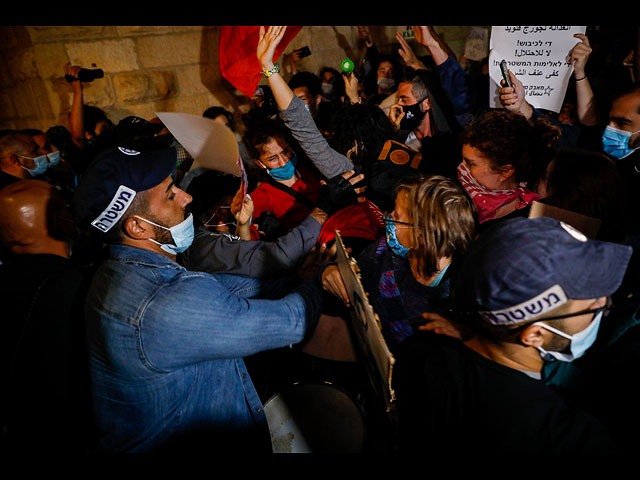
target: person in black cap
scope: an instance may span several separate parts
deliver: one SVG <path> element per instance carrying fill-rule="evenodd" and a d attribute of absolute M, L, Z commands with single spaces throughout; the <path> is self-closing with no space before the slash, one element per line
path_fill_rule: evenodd
<path fill-rule="evenodd" d="M 620 286 L 631 255 L 631 247 L 588 239 L 578 231 L 556 219 L 542 218 L 506 220 L 488 230 L 473 243 L 452 285 L 452 300 L 459 324 L 459 339 L 424 331 L 407 340 L 397 355 L 394 376 L 399 422 L 399 441 L 401 449 L 435 452 L 501 453 L 556 454 L 616 452 L 617 448 L 610 434 L 599 421 L 545 385 L 541 375 L 545 359 L 571 361 L 581 356 L 595 340 L 601 320 L 609 305 L 608 299 Z"/>
<path fill-rule="evenodd" d="M 188 248 L 193 240 L 193 218 L 187 209 L 192 197 L 175 186 L 171 176 L 176 162 L 176 149 L 168 148 L 144 152 L 114 147 L 101 153 L 83 175 L 73 199 L 73 209 L 79 227 L 101 232 L 109 246 L 110 257 L 97 270 L 86 299 L 87 337 L 94 408 L 99 436 L 99 451 L 116 452 L 185 451 L 209 452 L 234 451 L 251 452 L 272 450 L 263 405 L 244 364 L 243 357 L 260 351 L 298 343 L 313 329 L 321 308 L 322 290 L 314 276 L 303 282 L 297 277 L 271 280 L 268 285 L 251 278 L 188 271 L 176 262 L 176 256 Z"/>

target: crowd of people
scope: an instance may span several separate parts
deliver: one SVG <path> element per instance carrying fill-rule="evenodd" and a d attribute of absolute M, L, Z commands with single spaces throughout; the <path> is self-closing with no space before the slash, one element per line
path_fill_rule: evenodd
<path fill-rule="evenodd" d="M 127 117 L 114 124 L 102 110 L 84 104 L 79 65 L 63 67 L 73 98 L 68 126 L 0 132 L 0 278 L 6 314 L 3 354 L 2 438 L 5 449 L 86 453 L 157 452 L 274 452 L 267 408 L 270 399 L 298 384 L 328 385 L 343 392 L 362 413 L 366 437 L 353 448 L 361 452 L 627 454 L 640 445 L 634 431 L 640 425 L 633 379 L 638 369 L 640 214 L 634 195 L 640 182 L 640 86 L 630 74 L 614 92 L 602 76 L 590 84 L 593 37 L 577 34 L 568 58 L 574 70 L 561 114 L 533 107 L 527 100 L 523 84 L 514 73 L 496 89 L 502 108 L 489 108 L 487 66 L 457 56 L 431 26 L 413 26 L 415 41 L 429 53 L 421 58 L 399 33 L 396 52 L 380 53 L 367 27 L 357 27 L 367 53 L 350 74 L 326 65 L 318 73 L 297 71 L 288 76 L 273 57 L 288 27 L 261 27 L 255 52 L 263 79 L 244 114 L 215 105 L 201 115 L 234 131 L 246 178 L 206 168 L 195 160 L 158 118 Z M 382 403 L 353 332 L 354 302 L 337 261 L 337 233 L 354 263 L 393 361 L 392 409 Z M 321 419 L 336 431 L 348 428 L 340 415 Z"/>

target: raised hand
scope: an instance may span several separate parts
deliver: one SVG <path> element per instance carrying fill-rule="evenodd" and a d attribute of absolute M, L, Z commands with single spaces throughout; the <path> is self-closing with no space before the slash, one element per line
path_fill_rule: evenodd
<path fill-rule="evenodd" d="M 286 30 L 287 26 L 270 26 L 265 30 L 265 26 L 261 26 L 259 32 L 259 39 L 256 52 L 258 60 L 263 70 L 269 70 L 274 67 L 273 60 L 275 49 L 282 39 Z"/>

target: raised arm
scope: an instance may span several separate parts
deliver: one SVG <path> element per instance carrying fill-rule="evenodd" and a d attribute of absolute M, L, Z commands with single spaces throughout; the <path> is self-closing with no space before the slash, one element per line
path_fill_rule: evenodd
<path fill-rule="evenodd" d="M 569 62 L 573 64 L 574 68 L 574 79 L 576 83 L 576 102 L 578 119 L 581 124 L 589 126 L 594 126 L 598 124 L 598 117 L 594 94 L 585 72 L 585 67 L 589 56 L 592 50 L 587 36 L 582 34 L 576 34 L 573 36 L 581 41 L 575 45 L 569 54 Z"/>
<path fill-rule="evenodd" d="M 507 110 L 519 113 L 525 116 L 525 118 L 530 119 L 533 114 L 533 108 L 526 100 L 524 87 L 521 81 L 509 70 L 509 77 L 513 86 L 511 87 L 504 86 L 498 89 L 499 98 L 501 103 Z"/>
<path fill-rule="evenodd" d="M 414 26 L 413 29 L 416 40 L 427 49 L 433 58 L 435 65 L 442 65 L 452 53 L 451 49 L 443 42 L 434 30 L 432 26 Z"/>
<path fill-rule="evenodd" d="M 82 83 L 77 77 L 79 70 L 83 67 L 73 65 L 69 62 L 64 65 L 64 70 L 65 74 L 75 78 L 70 84 L 73 94 L 71 109 L 69 120 L 70 131 L 73 143 L 80 149 L 84 148 L 85 144 L 84 125 L 84 111 L 83 88 Z"/>
<path fill-rule="evenodd" d="M 307 112 L 302 101 L 298 99 L 275 67 L 273 57 L 276 47 L 283 38 L 286 27 L 276 26 L 271 26 L 266 29 L 261 26 L 257 52 L 257 56 L 262 70 L 274 95 L 281 117 L 309 158 L 318 169 L 327 179 L 353 169 L 353 164 L 349 159 L 332 149 L 317 127 L 309 112 Z"/>
<path fill-rule="evenodd" d="M 286 109 L 290 104 L 294 94 L 282 76 L 276 68 L 273 59 L 275 49 L 282 39 L 286 30 L 286 26 L 270 26 L 265 30 L 265 26 L 260 26 L 259 39 L 257 49 L 257 55 L 261 70 L 264 75 L 268 75 L 268 82 L 274 96 L 279 109 Z"/>

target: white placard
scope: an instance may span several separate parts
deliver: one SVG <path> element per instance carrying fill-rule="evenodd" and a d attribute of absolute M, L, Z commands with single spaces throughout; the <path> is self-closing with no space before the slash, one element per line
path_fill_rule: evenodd
<path fill-rule="evenodd" d="M 469 27 L 465 43 L 464 57 L 470 60 L 479 61 L 483 60 L 488 56 L 489 46 L 489 31 L 487 28 L 479 27 Z"/>
<path fill-rule="evenodd" d="M 243 176 L 242 165 L 238 164 L 239 154 L 239 148 L 234 133 L 227 127 L 209 118 L 191 114 L 167 112 L 155 112 L 158 117 L 176 139 L 194 159 L 198 166 L 238 176 Z"/>
<path fill-rule="evenodd" d="M 586 32 L 586 26 L 492 26 L 491 32 L 489 62 L 490 89 L 489 96 L 491 108 L 502 108 L 497 92 L 502 78 L 500 67 L 501 60 L 506 60 L 509 70 L 524 84 L 526 101 L 534 107 L 560 113 L 570 76 L 574 67 L 567 61 L 569 52 L 580 40 L 572 35 Z"/>

